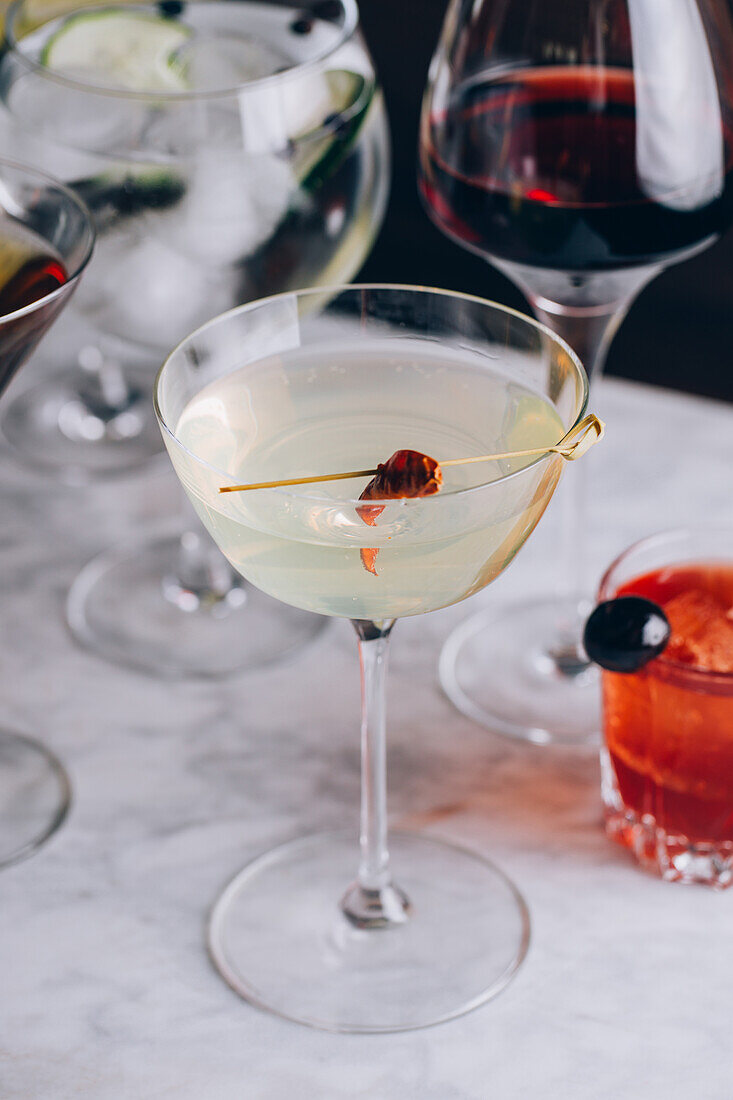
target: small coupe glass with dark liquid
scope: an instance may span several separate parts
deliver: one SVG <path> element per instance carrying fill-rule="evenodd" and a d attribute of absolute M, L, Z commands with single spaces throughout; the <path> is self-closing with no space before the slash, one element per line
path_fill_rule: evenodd
<path fill-rule="evenodd" d="M 66 260 L 52 239 L 74 234 L 83 228 L 81 206 L 74 210 L 78 225 L 64 226 L 58 206 L 59 198 L 70 204 L 74 201 L 70 192 L 60 189 L 54 194 L 54 185 L 44 178 L 45 189 L 30 178 L 44 179 L 38 175 L 7 162 L 0 162 L 0 393 L 7 387 L 15 372 L 27 357 L 65 304 L 76 283 L 76 272 L 69 273 Z M 25 196 L 18 196 L 18 178 L 27 180 L 28 189 Z M 24 209 L 22 205 L 24 199 L 33 205 Z M 91 249 L 91 232 L 86 243 Z"/>
<path fill-rule="evenodd" d="M 74 290 L 92 252 L 94 232 L 87 209 L 74 193 L 44 174 L 7 161 L 0 161 L 0 395 L 64 306 Z M 0 729 L 0 867 L 32 853 L 59 826 L 68 809 L 70 794 L 68 780 L 60 763 L 44 746 L 26 737 Z"/>

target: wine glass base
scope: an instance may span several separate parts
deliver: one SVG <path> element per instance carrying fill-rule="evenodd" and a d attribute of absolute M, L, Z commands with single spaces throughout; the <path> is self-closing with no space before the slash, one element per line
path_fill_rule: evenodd
<path fill-rule="evenodd" d="M 40 743 L 23 736 L 2 731 L 0 735 L 0 867 L 17 862 L 33 854 L 56 830 L 66 817 L 71 801 L 71 790 L 67 774 L 58 759 Z"/>
<path fill-rule="evenodd" d="M 597 748 L 600 742 L 600 695 L 598 671 L 588 663 L 579 645 L 587 610 L 577 601 L 555 599 L 510 604 L 497 611 L 481 611 L 462 623 L 449 637 L 440 657 L 439 676 L 443 690 L 460 712 L 496 733 L 542 745 Z"/>
<path fill-rule="evenodd" d="M 506 986 L 525 956 L 529 941 L 529 916 L 523 899 L 503 873 L 481 855 L 454 844 L 421 834 L 396 833 L 389 837 L 395 880 L 411 901 L 410 916 L 403 922 L 364 930 L 356 928 L 340 911 L 339 902 L 354 875 L 359 850 L 355 834 L 327 833 L 303 838 L 272 850 L 252 862 L 232 880 L 214 907 L 209 926 L 209 949 L 213 962 L 229 985 L 243 998 L 280 1016 L 316 1028 L 338 1032 L 394 1032 L 425 1027 L 455 1018 L 487 1002 Z"/>
<path fill-rule="evenodd" d="M 13 451 L 24 464 L 70 484 L 83 484 L 93 480 L 132 473 L 162 455 L 162 442 L 152 407 L 151 386 L 156 368 L 151 364 L 144 368 L 125 368 L 125 379 L 129 388 L 114 411 L 90 396 L 82 397 L 89 388 L 89 378 L 81 367 L 73 367 L 30 386 L 6 404 L 0 419 L 0 430 Z"/>
<path fill-rule="evenodd" d="M 315 637 L 327 624 L 329 619 L 285 605 L 238 581 L 225 593 L 218 593 L 208 602 L 197 596 L 187 609 L 179 591 L 171 599 L 172 580 L 168 580 L 176 564 L 181 531 L 176 527 L 104 552 L 87 564 L 74 581 L 67 598 L 67 621 L 78 643 L 113 662 L 167 678 L 220 678 L 264 666 L 290 655 Z"/>

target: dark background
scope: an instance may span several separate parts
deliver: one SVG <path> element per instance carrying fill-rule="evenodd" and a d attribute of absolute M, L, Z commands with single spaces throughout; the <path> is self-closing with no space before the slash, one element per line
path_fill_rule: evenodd
<path fill-rule="evenodd" d="M 526 301 L 511 283 L 487 263 L 447 240 L 430 222 L 419 201 L 416 182 L 416 156 L 419 110 L 429 64 L 439 33 L 448 0 L 361 0 L 362 24 L 384 91 L 392 134 L 393 172 L 391 196 L 385 224 L 359 279 L 424 284 L 474 293 L 528 311 Z M 720 242 L 696 258 L 668 269 L 641 292 L 613 343 L 607 365 L 607 373 L 733 401 L 733 233 L 729 232 Z"/>

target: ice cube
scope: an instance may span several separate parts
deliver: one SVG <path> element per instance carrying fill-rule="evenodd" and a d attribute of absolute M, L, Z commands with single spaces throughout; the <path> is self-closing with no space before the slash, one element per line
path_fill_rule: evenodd
<path fill-rule="evenodd" d="M 156 212 L 149 217 L 148 232 L 179 253 L 209 269 L 243 261 L 269 240 L 296 200 L 299 191 L 290 165 L 285 159 L 271 155 L 247 155 L 239 150 L 209 150 L 193 163 L 183 199 L 168 211 Z"/>
<path fill-rule="evenodd" d="M 152 348 L 169 349 L 198 325 L 235 304 L 231 286 L 227 280 L 214 278 L 194 262 L 151 237 L 142 237 L 133 232 L 121 231 L 106 234 L 100 237 L 89 278 L 81 281 L 75 306 L 102 331 Z"/>
<path fill-rule="evenodd" d="M 16 81 L 9 90 L 6 106 L 13 119 L 20 127 L 72 148 L 90 150 L 109 150 L 119 148 L 133 136 L 146 105 L 112 96 L 94 95 L 80 89 L 29 78 Z"/>
<path fill-rule="evenodd" d="M 733 672 L 733 622 L 728 615 L 728 610 L 706 591 L 699 589 L 689 589 L 664 604 L 664 610 L 670 623 L 672 634 L 664 655 L 670 659 L 709 671 L 726 673 Z"/>

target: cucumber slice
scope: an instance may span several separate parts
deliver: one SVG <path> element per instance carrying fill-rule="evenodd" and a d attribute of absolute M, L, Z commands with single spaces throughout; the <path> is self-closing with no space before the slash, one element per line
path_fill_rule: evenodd
<path fill-rule="evenodd" d="M 83 11 L 69 17 L 46 43 L 40 55 L 41 64 L 57 73 L 135 92 L 170 92 L 185 91 L 187 86 L 186 76 L 177 60 L 177 53 L 191 36 L 192 30 L 169 18 L 107 8 L 100 11 Z"/>
<path fill-rule="evenodd" d="M 164 210 L 173 206 L 183 198 L 186 190 L 185 182 L 166 169 L 151 169 L 136 176 L 130 173 L 123 176 L 102 176 L 74 181 L 72 185 L 84 200 L 95 217 L 98 229 L 105 228 L 123 218 L 134 216 L 150 210 Z"/>
<path fill-rule="evenodd" d="M 328 95 L 328 112 L 319 125 L 311 131 L 301 132 L 293 137 L 295 145 L 294 169 L 301 187 L 307 191 L 314 191 L 329 178 L 341 163 L 351 147 L 366 117 L 374 95 L 374 84 L 369 84 L 363 75 L 345 70 L 331 70 L 324 74 Z"/>

